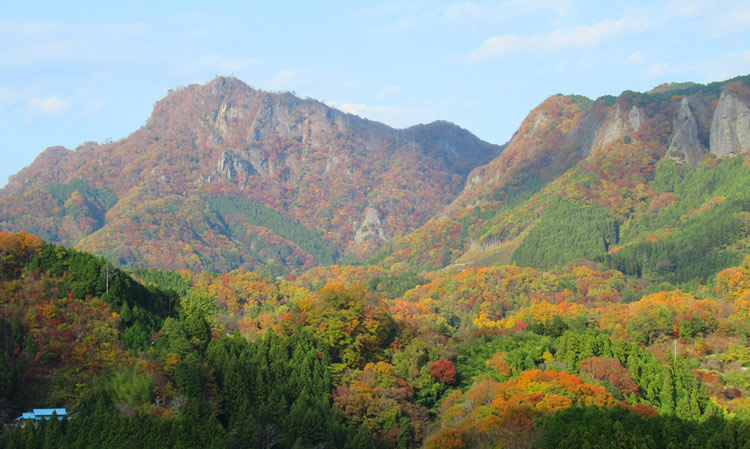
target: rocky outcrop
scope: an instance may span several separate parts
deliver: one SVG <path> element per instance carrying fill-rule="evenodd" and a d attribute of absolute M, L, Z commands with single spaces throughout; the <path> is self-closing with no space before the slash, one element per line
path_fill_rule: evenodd
<path fill-rule="evenodd" d="M 646 120 L 643 111 L 635 105 L 626 114 L 619 103 L 614 110 L 614 114 L 609 116 L 598 132 L 592 146 L 592 152 L 597 152 L 603 150 L 612 143 L 628 135 L 632 138 L 636 132 L 640 129 L 641 124 Z"/>
<path fill-rule="evenodd" d="M 230 151 L 223 151 L 221 154 L 217 163 L 217 167 L 216 171 L 220 178 L 223 178 L 229 180 L 233 179 L 239 173 L 243 173 L 252 174 L 256 173 L 256 169 L 251 162 L 241 158 L 241 156 Z"/>
<path fill-rule="evenodd" d="M 602 125 L 601 121 L 597 119 L 597 115 L 593 109 L 589 108 L 578 126 L 571 130 L 566 136 L 561 148 L 572 148 L 586 155 L 590 154 L 593 148 L 598 132 Z"/>
<path fill-rule="evenodd" d="M 691 110 L 687 96 L 682 100 L 673 122 L 673 135 L 666 156 L 671 158 L 679 162 L 695 165 L 706 153 L 705 149 L 701 143 L 699 137 L 697 122 Z"/>
<path fill-rule="evenodd" d="M 361 243 L 368 239 L 374 238 L 383 242 L 387 241 L 385 234 L 381 226 L 381 221 L 377 211 L 371 207 L 367 207 L 364 212 L 364 216 L 362 222 L 356 231 L 354 239 L 357 243 Z"/>
<path fill-rule="evenodd" d="M 732 95 L 723 93 L 714 112 L 710 136 L 710 152 L 719 157 L 725 157 L 742 153 L 750 149 L 750 108 Z"/>

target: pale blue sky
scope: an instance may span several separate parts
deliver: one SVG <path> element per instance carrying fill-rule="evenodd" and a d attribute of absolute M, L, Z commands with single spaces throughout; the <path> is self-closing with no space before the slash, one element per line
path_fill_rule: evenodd
<path fill-rule="evenodd" d="M 215 7 L 207 2 L 121 2 L 115 6 L 97 2 L 13 2 L 0 9 L 0 185 L 48 146 L 63 145 L 71 149 L 84 142 L 123 138 L 146 122 L 154 103 L 175 86 L 206 82 L 218 74 L 236 76 L 255 88 L 295 91 L 299 96 L 315 98 L 349 112 L 400 127 L 442 119 L 458 123 L 488 142 L 507 142 L 526 114 L 546 97 L 559 92 L 584 94 L 593 98 L 629 89 L 644 91 L 666 81 L 708 82 L 750 73 L 750 3 L 734 1 L 530 1 L 332 2 L 223 2 Z"/>

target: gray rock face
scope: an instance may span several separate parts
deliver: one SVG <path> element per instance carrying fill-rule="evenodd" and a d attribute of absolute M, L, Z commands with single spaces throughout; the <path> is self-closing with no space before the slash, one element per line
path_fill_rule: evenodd
<path fill-rule="evenodd" d="M 710 152 L 720 157 L 725 157 L 742 153 L 750 149 L 750 108 L 733 96 L 722 93 L 718 104 L 714 112 L 710 136 Z"/>
<path fill-rule="evenodd" d="M 364 212 L 363 221 L 357 230 L 354 239 L 357 242 L 362 242 L 367 239 L 374 238 L 384 242 L 387 241 L 385 234 L 381 226 L 381 222 L 377 211 L 371 207 L 367 207 Z"/>
<path fill-rule="evenodd" d="M 614 114 L 610 113 L 605 122 L 599 129 L 592 146 L 592 152 L 595 153 L 605 149 L 607 146 L 629 134 L 633 137 L 645 120 L 644 113 L 637 106 L 633 106 L 626 114 L 618 103 L 614 111 Z"/>
<path fill-rule="evenodd" d="M 217 167 L 216 171 L 219 176 L 228 180 L 232 179 L 239 173 L 253 174 L 257 172 L 251 162 L 245 160 L 238 155 L 230 151 L 221 152 L 221 155 L 217 163 Z"/>
<path fill-rule="evenodd" d="M 673 121 L 673 135 L 666 156 L 671 158 L 679 162 L 695 165 L 706 153 L 705 149 L 701 143 L 699 137 L 697 123 L 695 118 L 692 112 L 687 98 L 683 98 Z"/>
<path fill-rule="evenodd" d="M 595 140 L 602 125 L 601 121 L 597 120 L 596 114 L 594 113 L 593 109 L 589 109 L 583 119 L 580 126 L 573 129 L 567 134 L 561 148 L 568 149 L 573 148 L 585 155 L 589 155 L 593 149 Z"/>

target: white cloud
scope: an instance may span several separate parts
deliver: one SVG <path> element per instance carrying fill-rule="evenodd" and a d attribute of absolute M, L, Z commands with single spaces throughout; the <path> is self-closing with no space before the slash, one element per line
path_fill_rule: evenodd
<path fill-rule="evenodd" d="M 631 64 L 638 64 L 644 61 L 644 55 L 640 52 L 633 52 L 628 58 L 628 62 Z"/>
<path fill-rule="evenodd" d="M 544 15 L 559 18 L 570 14 L 578 0 L 520 0 L 486 1 L 463 0 L 445 5 L 435 5 L 436 2 L 415 1 L 409 2 L 393 2 L 359 10 L 357 15 L 369 18 L 385 19 L 391 21 L 381 29 L 386 35 L 412 29 L 418 26 L 462 26 L 480 24 L 491 24 L 504 23 L 519 17 L 530 15 Z"/>
<path fill-rule="evenodd" d="M 441 11 L 440 15 L 443 20 L 450 23 L 461 23 L 504 22 L 516 17 L 532 14 L 548 13 L 557 16 L 563 16 L 569 14 L 575 2 L 571 0 L 508 0 L 503 2 L 494 1 L 484 2 L 464 1 L 448 5 Z"/>
<path fill-rule="evenodd" d="M 663 78 L 673 76 L 679 73 L 684 70 L 684 68 L 680 68 L 662 63 L 657 63 L 649 66 L 641 71 L 641 75 L 646 78 L 649 79 Z"/>
<path fill-rule="evenodd" d="M 376 96 L 377 99 L 381 99 L 395 94 L 400 90 L 400 86 L 391 86 L 389 87 L 385 87 L 379 90 Z"/>
<path fill-rule="evenodd" d="M 348 90 L 357 89 L 363 86 L 363 84 L 361 81 L 351 80 L 346 80 L 344 81 L 339 83 L 335 86 L 341 90 Z"/>
<path fill-rule="evenodd" d="M 341 102 L 327 102 L 328 105 L 344 112 L 360 116 L 361 117 L 382 122 L 394 127 L 404 127 L 411 126 L 418 123 L 423 123 L 433 121 L 437 119 L 437 112 L 426 109 L 394 107 L 377 105 L 368 105 L 359 103 Z"/>
<path fill-rule="evenodd" d="M 0 36 L 37 40 L 52 36 L 67 36 L 73 38 L 85 35 L 99 35 L 100 39 L 127 39 L 150 33 L 153 29 L 150 25 L 143 22 L 129 23 L 78 24 L 53 21 L 15 21 L 0 20 Z"/>
<path fill-rule="evenodd" d="M 143 23 L 78 24 L 48 21 L 15 21 L 0 20 L 0 41 L 5 45 L 0 45 L 0 65 L 9 66 L 19 66 L 42 63 L 91 61 L 104 62 L 131 60 L 143 57 L 144 49 L 133 50 L 134 42 L 140 38 L 153 37 L 155 31 L 150 25 Z"/>
<path fill-rule="evenodd" d="M 12 94 L 10 89 L 6 87 L 0 87 L 0 105 L 2 105 L 10 101 L 12 97 Z"/>
<path fill-rule="evenodd" d="M 722 81 L 733 77 L 750 73 L 750 50 L 739 52 L 730 52 L 719 57 L 699 65 L 703 72 L 705 82 Z"/>
<path fill-rule="evenodd" d="M 673 0 L 668 4 L 667 10 L 670 15 L 680 17 L 695 17 L 700 15 L 711 6 L 708 1 L 702 0 Z"/>
<path fill-rule="evenodd" d="M 711 17 L 710 22 L 712 26 L 711 32 L 714 34 L 721 34 L 741 32 L 747 32 L 748 28 L 750 28 L 750 5 L 743 5 L 732 9 L 726 10 L 720 14 Z"/>
<path fill-rule="evenodd" d="M 745 75 L 750 72 L 750 50 L 738 52 L 729 52 L 712 59 L 697 59 L 679 64 L 656 63 L 641 71 L 641 76 L 647 79 L 653 79 L 661 81 L 673 81 L 677 79 L 690 80 L 707 83 L 717 81 L 723 81 L 741 75 Z"/>
<path fill-rule="evenodd" d="M 107 102 L 104 98 L 93 98 L 85 103 L 82 110 L 83 114 L 87 116 L 91 116 L 97 113 L 102 110 L 106 106 Z"/>
<path fill-rule="evenodd" d="M 394 108 L 383 106 L 372 106 L 358 103 L 338 102 L 329 102 L 328 105 L 347 113 L 356 115 L 365 116 L 369 113 L 395 113 L 399 114 L 405 112 L 406 110 L 402 108 Z"/>
<path fill-rule="evenodd" d="M 593 25 L 586 25 L 568 29 L 558 29 L 548 33 L 530 36 L 508 34 L 490 38 L 483 42 L 480 47 L 468 54 L 468 61 L 475 62 L 498 58 L 522 52 L 529 52 L 544 53 L 558 50 L 596 48 L 604 42 L 643 31 L 652 27 L 651 22 L 644 18 L 626 17 L 618 20 L 607 19 Z"/>
<path fill-rule="evenodd" d="M 253 58 L 235 58 L 212 55 L 206 55 L 199 58 L 182 59 L 173 61 L 177 74 L 190 74 L 188 75 L 207 73 L 218 75 L 230 75 L 233 73 L 239 73 L 258 65 L 260 61 Z"/>
<path fill-rule="evenodd" d="M 362 8 L 357 11 L 357 16 L 367 17 L 367 18 L 390 15 L 402 15 L 408 13 L 413 13 L 423 9 L 427 4 L 423 1 L 413 1 L 409 2 L 397 1 L 380 4 L 374 7 Z"/>
<path fill-rule="evenodd" d="M 292 88 L 298 74 L 297 71 L 290 69 L 286 69 L 278 72 L 272 79 L 268 80 L 263 83 L 263 88 L 269 90 L 279 91 L 284 90 L 293 90 Z"/>
<path fill-rule="evenodd" d="M 70 99 L 65 99 L 54 96 L 45 98 L 33 97 L 28 101 L 27 114 L 28 118 L 38 115 L 53 115 L 61 113 L 68 109 L 72 103 Z"/>

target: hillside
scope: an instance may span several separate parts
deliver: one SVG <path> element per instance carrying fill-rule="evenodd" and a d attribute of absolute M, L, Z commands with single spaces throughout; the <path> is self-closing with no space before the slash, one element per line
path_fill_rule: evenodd
<path fill-rule="evenodd" d="M 1 447 L 145 447 L 152 448 L 333 447 L 360 449 L 503 447 L 534 448 L 585 447 L 608 448 L 614 437 L 623 447 L 674 448 L 714 447 L 744 448 L 750 439 L 750 352 L 746 343 L 750 333 L 750 256 L 739 265 L 721 271 L 712 282 L 700 285 L 695 295 L 675 289 L 646 294 L 640 282 L 622 274 L 586 263 L 551 272 L 513 266 L 474 268 L 426 282 L 397 269 L 337 265 L 311 271 L 294 283 L 240 270 L 222 274 L 143 270 L 127 273 L 110 267 L 99 257 L 46 243 L 34 235 L 0 233 L 0 425 L 6 425 L 21 412 L 42 406 L 65 407 L 76 416 L 23 427 L 6 426 L 0 434 Z M 403 279 L 404 292 L 382 295 L 397 279 Z"/>
<path fill-rule="evenodd" d="M 276 271 L 301 270 L 320 264 L 330 264 L 343 255 L 369 256 L 390 240 L 415 229 L 458 195 L 470 171 L 500 154 L 502 147 L 486 143 L 451 123 L 439 122 L 399 130 L 335 110 L 317 101 L 298 98 L 289 93 L 272 93 L 255 90 L 234 78 L 219 77 L 206 84 L 178 88 L 157 103 L 146 125 L 120 141 L 105 144 L 85 143 L 73 151 L 60 147 L 47 148 L 32 164 L 15 175 L 0 193 L 0 230 L 32 232 L 48 240 L 101 254 L 122 266 L 226 271 L 239 267 Z"/>
<path fill-rule="evenodd" d="M 646 93 L 624 92 L 618 97 L 603 97 L 594 101 L 578 96 L 553 95 L 530 113 L 503 153 L 493 161 L 472 171 L 461 194 L 425 225 L 385 247 L 372 261 L 387 267 L 396 262 L 406 262 L 418 270 L 433 270 L 445 267 L 449 273 L 473 266 L 513 263 L 552 270 L 578 259 L 593 260 L 655 283 L 668 282 L 677 285 L 707 277 L 742 260 L 750 250 L 750 167 L 746 160 L 750 142 L 750 77 L 742 77 L 722 83 L 665 85 Z"/>

